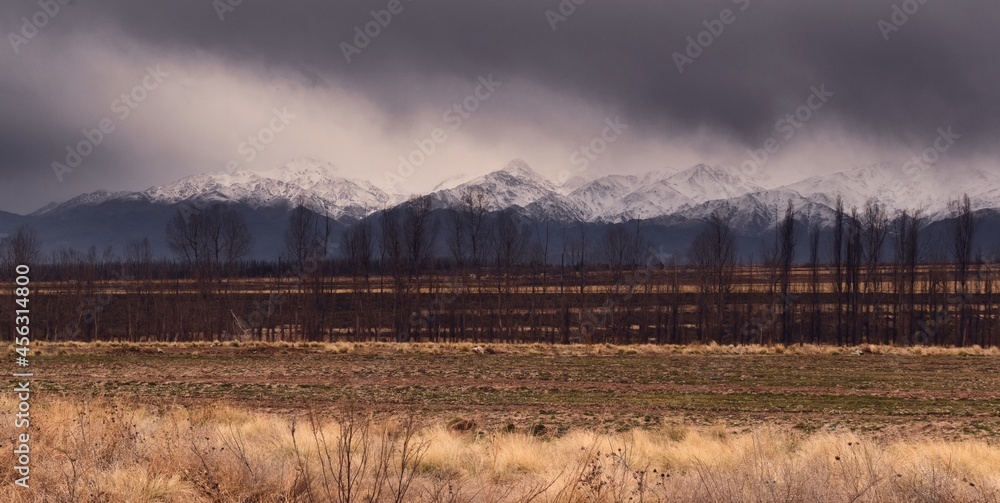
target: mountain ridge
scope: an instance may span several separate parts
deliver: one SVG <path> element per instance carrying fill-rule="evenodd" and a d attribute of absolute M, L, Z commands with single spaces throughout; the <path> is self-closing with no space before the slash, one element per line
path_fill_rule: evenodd
<path fill-rule="evenodd" d="M 829 240 L 837 194 L 843 196 L 846 209 L 862 208 L 868 198 L 875 198 L 886 207 L 891 218 L 900 209 L 921 210 L 932 242 L 947 236 L 950 202 L 967 192 L 983 219 L 982 246 L 1000 248 L 1000 218 L 1000 175 L 991 172 L 925 173 L 907 182 L 901 169 L 886 163 L 812 177 L 780 186 L 730 167 L 699 164 L 683 170 L 662 169 L 636 174 L 611 174 L 588 179 L 570 178 L 575 188 L 557 185 L 522 160 L 515 160 L 480 177 L 458 177 L 434 191 L 416 196 L 430 197 L 435 218 L 445 224 L 438 239 L 447 240 L 451 228 L 447 222 L 461 206 L 467 192 L 476 191 L 484 196 L 487 212 L 511 211 L 517 214 L 526 231 L 554 233 L 563 244 L 551 246 L 549 260 L 558 261 L 560 246 L 579 246 L 566 240 L 576 234 L 599 240 L 606 228 L 640 219 L 645 239 L 660 252 L 683 257 L 706 219 L 715 212 L 728 218 L 743 253 L 753 254 L 770 244 L 788 201 L 792 201 L 801 240 L 815 224 Z M 335 242 L 346 228 L 362 220 L 380 221 L 380 210 L 396 208 L 414 197 L 399 190 L 384 191 L 368 181 L 344 177 L 336 166 L 313 158 L 299 158 L 269 169 L 195 175 L 141 191 L 97 191 L 52 204 L 26 216 L 0 212 L 0 238 L 25 223 L 37 229 L 47 251 L 112 247 L 121 251 L 131 240 L 149 238 L 158 257 L 171 256 L 164 234 L 166 223 L 182 209 L 213 203 L 227 204 L 244 216 L 257 241 L 252 257 L 269 260 L 281 255 L 290 210 L 301 205 L 333 220 Z M 446 242 L 437 244 L 442 257 L 448 254 Z"/>
<path fill-rule="evenodd" d="M 920 209 L 931 222 L 948 217 L 948 203 L 967 192 L 976 209 L 1000 209 L 1000 174 L 973 170 L 965 176 L 944 176 L 938 173 L 906 180 L 902 171 L 888 162 L 807 178 L 777 187 L 764 177 L 748 175 L 735 168 L 700 164 L 679 171 L 655 170 L 639 174 L 610 174 L 586 180 L 578 176 L 571 179 L 572 191 L 564 183 L 561 187 L 537 172 L 523 159 L 514 159 L 500 169 L 472 178 L 462 175 L 446 179 L 428 194 L 439 209 L 460 207 L 464 193 L 476 187 L 486 195 L 488 211 L 512 209 L 534 219 L 607 223 L 639 219 L 704 219 L 713 211 L 723 211 L 749 230 L 773 223 L 789 199 L 796 205 L 798 218 L 830 226 L 829 212 L 840 194 L 846 208 L 861 207 L 867 199 L 874 198 L 891 211 Z M 80 195 L 64 202 L 47 205 L 28 216 L 39 216 L 117 201 L 138 201 L 168 205 L 184 202 L 232 202 L 258 208 L 303 206 L 349 224 L 383 209 L 394 207 L 413 197 L 400 191 L 388 192 L 366 180 L 341 176 L 340 170 L 331 163 L 311 157 L 300 157 L 278 166 L 256 171 L 244 170 L 215 174 L 197 174 L 139 192 L 119 191 L 98 191 Z"/>

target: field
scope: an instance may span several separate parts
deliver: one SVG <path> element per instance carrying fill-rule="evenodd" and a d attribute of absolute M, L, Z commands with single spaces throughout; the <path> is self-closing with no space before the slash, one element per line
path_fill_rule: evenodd
<path fill-rule="evenodd" d="M 350 499 L 343 496 L 336 473 L 344 446 L 372 445 L 367 470 L 374 470 L 376 452 L 389 452 L 386 473 L 413 477 L 403 501 L 954 501 L 998 501 L 1000 485 L 1000 351 L 977 349 L 797 346 L 637 346 L 320 343 L 193 343 L 189 344 L 61 343 L 36 345 L 34 363 L 39 444 L 49 446 L 34 474 L 47 491 L 41 501 L 107 500 L 122 501 L 365 501 L 362 494 L 382 486 L 381 500 L 393 501 L 399 490 L 365 470 Z M 401 432 L 412 429 L 411 460 L 400 459 Z M 3 403 L 3 428 L 7 428 L 14 403 Z M 298 421 L 300 444 L 292 445 L 291 419 Z M 5 459 L 11 430 L 0 429 Z M 343 444 L 345 425 L 351 425 L 357 437 Z M 246 486 L 253 480 L 267 491 L 254 495 Z"/>
<path fill-rule="evenodd" d="M 895 350 L 872 348 L 889 354 L 811 346 L 784 348 L 740 347 L 579 346 L 436 344 L 251 344 L 158 344 L 44 345 L 35 360 L 43 393 L 67 396 L 126 397 L 152 403 L 174 400 L 187 404 L 222 402 L 280 412 L 335 408 L 351 402 L 370 404 L 389 413 L 409 409 L 437 419 L 467 418 L 489 430 L 513 425 L 524 430 L 540 425 L 555 434 L 581 425 L 613 431 L 667 421 L 701 424 L 721 423 L 744 429 L 766 422 L 810 431 L 825 427 L 849 427 L 886 434 L 900 428 L 916 428 L 947 436 L 1000 436 L 1000 352 L 975 350 Z"/>

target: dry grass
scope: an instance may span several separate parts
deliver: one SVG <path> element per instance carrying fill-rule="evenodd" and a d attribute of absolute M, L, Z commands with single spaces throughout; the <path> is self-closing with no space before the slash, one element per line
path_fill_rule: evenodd
<path fill-rule="evenodd" d="M 594 344 L 573 344 L 565 345 L 537 344 L 473 343 L 469 342 L 449 343 L 424 342 L 420 343 L 358 342 L 247 342 L 227 341 L 174 343 L 170 342 L 52 342 L 33 341 L 33 350 L 45 353 L 86 353 L 95 348 L 114 348 L 154 353 L 158 349 L 192 349 L 222 347 L 299 350 L 335 354 L 367 354 L 390 353 L 417 354 L 458 354 L 481 353 L 519 355 L 585 356 L 634 354 L 645 355 L 774 355 L 780 354 L 797 355 L 839 355 L 860 353 L 867 354 L 906 356 L 1000 356 L 1000 347 L 983 348 L 977 345 L 966 347 L 920 346 L 898 346 L 867 344 L 855 346 L 837 346 L 821 344 L 783 345 L 720 345 L 714 342 L 707 344 L 669 345 L 644 344 L 630 345 Z M 8 343 L 8 351 L 15 347 Z"/>
<path fill-rule="evenodd" d="M 32 491 L 14 490 L 12 470 L 0 470 L 0 501 L 78 502 L 333 501 L 650 502 L 654 501 L 925 502 L 1000 501 L 1000 446 L 974 441 L 944 442 L 912 438 L 895 442 L 878 442 L 844 431 L 809 434 L 767 429 L 738 434 L 717 427 L 693 428 L 674 424 L 608 435 L 578 429 L 549 440 L 523 433 L 455 431 L 442 425 L 420 425 L 412 418 L 374 421 L 366 413 L 350 410 L 324 418 L 309 414 L 293 418 L 221 406 L 152 406 L 122 401 L 53 399 L 37 402 L 34 409 Z M 9 417 L 2 415 L 0 425 L 0 466 L 13 466 L 11 443 L 15 434 Z M 0 399 L 0 410 L 9 415 L 15 404 L 7 397 Z"/>

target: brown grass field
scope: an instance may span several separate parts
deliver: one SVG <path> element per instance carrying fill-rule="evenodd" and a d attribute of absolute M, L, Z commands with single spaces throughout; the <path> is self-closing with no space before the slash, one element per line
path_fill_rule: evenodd
<path fill-rule="evenodd" d="M 0 401 L 0 501 L 177 501 L 487 501 L 500 502 L 751 501 L 823 502 L 1000 501 L 1000 351 L 991 349 L 794 346 L 636 346 L 319 343 L 194 343 L 188 344 L 64 343 L 33 345 L 32 448 L 31 490 L 13 486 L 14 400 L 8 392 Z"/>

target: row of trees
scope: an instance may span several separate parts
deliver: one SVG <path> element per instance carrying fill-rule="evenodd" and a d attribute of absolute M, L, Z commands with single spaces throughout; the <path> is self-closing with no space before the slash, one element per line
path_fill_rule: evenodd
<path fill-rule="evenodd" d="M 829 262 L 821 262 L 821 231 L 817 225 L 808 229 L 808 260 L 804 267 L 795 265 L 798 231 L 791 201 L 775 231 L 773 245 L 765 249 L 759 274 L 752 265 L 746 268 L 751 279 L 759 275 L 766 283 L 759 291 L 765 300 L 765 314 L 746 324 L 749 307 L 741 314 L 731 298 L 738 283 L 734 280 L 738 270 L 733 233 L 727 221 L 715 213 L 691 246 L 690 261 L 700 274 L 697 327 L 699 339 L 706 332 L 713 338 L 725 333 L 739 333 L 745 338 L 749 327 L 756 332 L 751 339 L 788 344 L 805 340 L 856 344 L 860 342 L 956 344 L 992 344 L 992 331 L 997 319 L 993 295 L 995 281 L 993 266 L 973 257 L 977 225 L 968 195 L 951 203 L 950 264 L 929 264 L 925 260 L 922 211 L 904 211 L 892 219 L 882 204 L 871 198 L 860 212 L 856 207 L 846 214 L 841 197 L 836 203 Z M 891 261 L 884 260 L 887 249 L 893 254 Z"/>
<path fill-rule="evenodd" d="M 585 225 L 571 237 L 565 227 L 553 232 L 547 223 L 526 224 L 512 211 L 494 211 L 487 193 L 469 190 L 447 219 L 434 214 L 430 198 L 419 198 L 351 226 L 335 244 L 330 220 L 301 207 L 290 213 L 282 262 L 268 264 L 245 260 L 254 241 L 242 216 L 223 205 L 178 213 L 165 230 L 175 261 L 155 260 L 148 240 L 133 241 L 119 258 L 110 252 L 59 250 L 48 267 L 60 282 L 40 293 L 42 330 L 48 338 L 93 340 L 98 338 L 191 340 L 233 337 L 266 339 L 455 340 L 581 342 L 701 342 L 787 344 L 796 342 L 992 345 L 996 314 L 994 266 L 975 258 L 973 245 L 977 227 L 968 197 L 952 204 L 950 263 L 928 261 L 924 220 L 920 212 L 904 212 L 892 218 L 877 200 L 847 212 L 838 198 L 832 232 L 825 241 L 819 227 L 802 229 L 790 202 L 774 231 L 774 241 L 761 251 L 762 261 L 739 264 L 735 233 L 723 214 L 710 215 L 683 263 L 656 253 L 643 241 L 640 221 L 612 226 L 600 236 L 589 236 Z M 22 228 L 0 243 L 0 259 L 7 263 L 36 262 L 40 256 L 40 242 L 29 228 Z M 560 239 L 559 264 L 551 264 L 550 241 Z M 801 243 L 807 244 L 806 261 L 796 261 Z M 339 259 L 330 258 L 333 246 L 340 247 Z"/>

